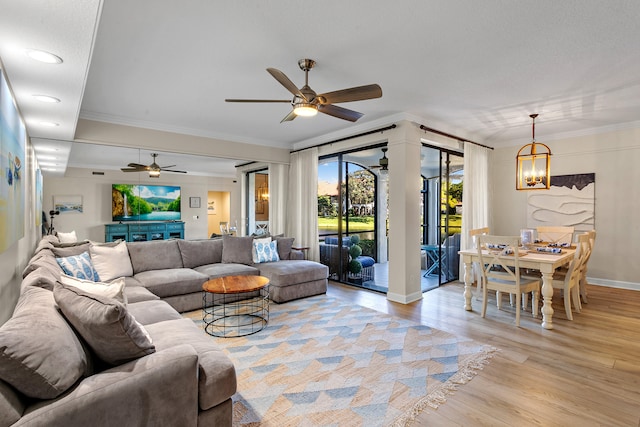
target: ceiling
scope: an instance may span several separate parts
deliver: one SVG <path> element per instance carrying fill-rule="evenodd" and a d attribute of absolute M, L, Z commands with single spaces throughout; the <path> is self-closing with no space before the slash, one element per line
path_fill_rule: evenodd
<path fill-rule="evenodd" d="M 587 0 L 521 2 L 458 0 L 353 1 L 267 0 L 256 2 L 223 2 L 187 0 L 123 0 L 68 2 L 0 0 L 0 55 L 36 148 L 57 144 L 69 153 L 64 165 L 81 167 L 89 163 L 96 168 L 119 168 L 134 160 L 128 155 L 102 155 L 72 142 L 80 118 L 273 147 L 300 148 L 366 130 L 404 118 L 491 146 L 515 145 L 531 139 L 530 113 L 538 113 L 536 139 L 593 133 L 602 130 L 640 126 L 640 57 L 637 46 L 640 35 L 640 2 Z M 325 115 L 279 123 L 292 109 L 288 104 L 225 104 L 224 98 L 290 99 L 291 95 L 266 70 L 269 66 L 283 71 L 299 88 L 305 81 L 297 62 L 303 58 L 313 58 L 318 64 L 309 74 L 309 85 L 318 93 L 374 83 L 382 86 L 383 98 L 340 105 L 365 114 L 356 124 Z M 23 54 L 26 47 L 46 50 L 63 58 L 63 64 L 39 64 Z M 62 100 L 55 105 L 35 102 L 33 94 L 49 94 Z M 199 174 L 191 156 L 185 156 L 182 168 Z M 219 159 L 231 170 L 242 159 Z M 44 127 L 42 121 L 59 123 L 54 127 Z"/>

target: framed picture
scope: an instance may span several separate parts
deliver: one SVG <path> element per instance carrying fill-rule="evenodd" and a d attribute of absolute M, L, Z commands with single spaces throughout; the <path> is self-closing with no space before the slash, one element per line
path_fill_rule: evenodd
<path fill-rule="evenodd" d="M 215 201 L 213 200 L 208 202 L 208 206 L 207 209 L 208 215 L 215 215 L 216 213 Z"/>
<path fill-rule="evenodd" d="M 83 213 L 83 203 L 82 196 L 78 195 L 67 195 L 58 196 L 54 195 L 53 200 L 54 210 L 60 212 L 60 214 L 73 213 Z"/>
<path fill-rule="evenodd" d="M 189 197 L 189 207 L 192 208 L 200 208 L 201 206 L 201 204 L 200 197 Z"/>

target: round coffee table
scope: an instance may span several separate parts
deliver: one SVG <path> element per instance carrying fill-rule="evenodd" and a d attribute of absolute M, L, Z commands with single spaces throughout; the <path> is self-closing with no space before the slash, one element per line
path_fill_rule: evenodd
<path fill-rule="evenodd" d="M 237 337 L 249 335 L 260 331 L 267 325 L 269 316 L 269 279 L 263 276 L 247 275 L 222 277 L 209 280 L 203 284 L 203 321 L 205 325 L 205 331 L 212 336 L 221 337 Z"/>

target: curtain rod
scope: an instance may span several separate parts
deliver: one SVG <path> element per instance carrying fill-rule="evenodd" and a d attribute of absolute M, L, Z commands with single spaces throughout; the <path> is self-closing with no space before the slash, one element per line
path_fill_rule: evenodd
<path fill-rule="evenodd" d="M 455 139 L 462 142 L 467 142 L 486 148 L 493 150 L 495 148 L 485 145 L 466 139 L 441 131 L 422 125 L 420 125 L 420 129 L 429 132 L 437 134 L 454 139 Z"/>
<path fill-rule="evenodd" d="M 327 145 L 347 140 L 380 132 L 396 128 L 396 124 L 392 124 L 392 125 L 374 130 L 369 131 L 354 135 L 334 140 L 327 142 L 304 148 L 296 150 L 290 151 L 290 153 L 293 153 L 305 150 L 311 148 L 321 147 Z"/>

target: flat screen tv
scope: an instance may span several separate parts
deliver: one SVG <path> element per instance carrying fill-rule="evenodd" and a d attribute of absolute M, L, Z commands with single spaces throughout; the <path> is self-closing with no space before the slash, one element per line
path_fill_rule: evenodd
<path fill-rule="evenodd" d="M 180 186 L 147 185 L 112 184 L 112 221 L 116 222 L 133 221 L 175 221 L 181 219 L 181 207 Z"/>

